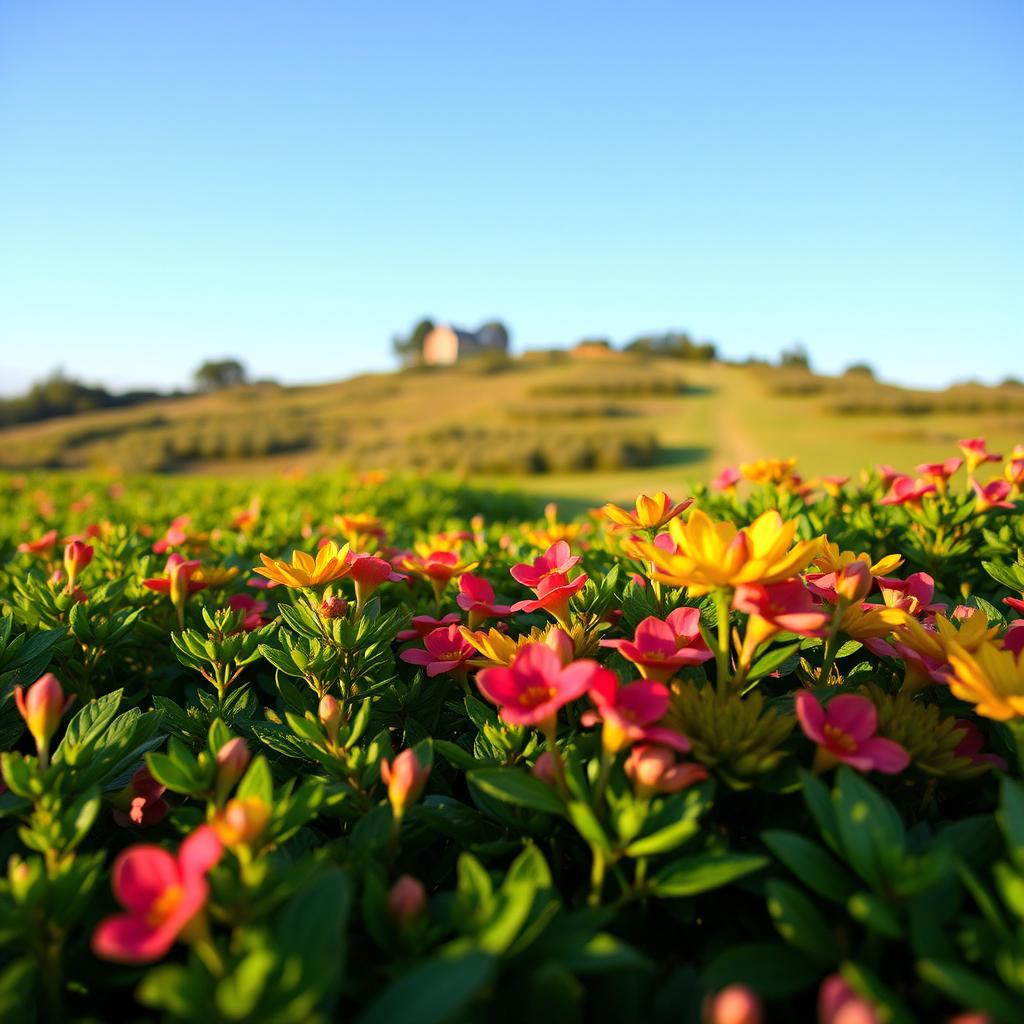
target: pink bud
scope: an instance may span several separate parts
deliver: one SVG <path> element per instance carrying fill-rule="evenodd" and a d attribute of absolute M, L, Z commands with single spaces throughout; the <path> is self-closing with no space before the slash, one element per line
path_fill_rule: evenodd
<path fill-rule="evenodd" d="M 427 901 L 424 887 L 417 879 L 407 874 L 402 874 L 391 887 L 388 897 L 388 909 L 392 917 L 400 927 L 404 927 L 421 915 L 425 909 Z"/>
<path fill-rule="evenodd" d="M 49 742 L 57 728 L 65 710 L 69 707 L 74 698 L 65 699 L 60 683 L 52 673 L 46 673 L 30 686 L 26 694 L 20 686 L 15 687 L 15 699 L 17 707 L 36 743 L 41 761 L 45 767 L 48 763 L 48 752 Z"/>
<path fill-rule="evenodd" d="M 251 760 L 251 754 L 244 739 L 240 737 L 234 737 L 225 743 L 218 751 L 216 757 L 216 791 L 218 795 L 218 802 L 222 801 L 227 794 L 242 777 L 248 767 Z"/>
<path fill-rule="evenodd" d="M 73 540 L 66 545 L 64 553 L 64 563 L 68 578 L 68 590 L 73 589 L 78 573 L 91 562 L 94 552 L 93 547 L 78 540 Z"/>
<path fill-rule="evenodd" d="M 570 636 L 562 629 L 555 627 L 549 631 L 543 642 L 558 655 L 563 667 L 568 666 L 573 660 L 575 653 L 575 645 Z"/>
<path fill-rule="evenodd" d="M 319 704 L 318 713 L 319 720 L 325 729 L 332 746 L 337 744 L 339 730 L 341 719 L 341 707 L 338 701 L 329 694 L 322 697 Z"/>
<path fill-rule="evenodd" d="M 407 805 L 416 801 L 422 792 L 430 773 L 430 768 L 421 766 L 412 748 L 403 751 L 390 763 L 383 758 L 380 763 L 380 774 L 382 780 L 388 788 L 388 797 L 396 817 L 401 817 Z"/>
<path fill-rule="evenodd" d="M 553 786 L 557 783 L 557 778 L 554 760 L 550 752 L 545 750 L 537 759 L 531 769 L 532 775 L 548 785 Z"/>
<path fill-rule="evenodd" d="M 745 985 L 735 984 L 727 987 L 706 1001 L 704 1011 L 705 1024 L 763 1024 L 764 1017 L 760 1000 L 752 990 Z"/>

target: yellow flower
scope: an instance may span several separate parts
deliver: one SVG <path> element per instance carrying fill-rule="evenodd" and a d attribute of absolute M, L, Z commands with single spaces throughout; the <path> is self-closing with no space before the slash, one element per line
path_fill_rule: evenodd
<path fill-rule="evenodd" d="M 896 622 L 898 639 L 917 654 L 942 662 L 949 660 L 951 651 L 955 648 L 971 654 L 998 634 L 998 627 L 989 625 L 985 614 L 976 610 L 971 614 L 961 619 L 950 619 L 940 614 L 935 616 L 935 631 L 926 629 L 915 617 L 904 611 L 896 611 L 903 618 Z"/>
<path fill-rule="evenodd" d="M 889 554 L 874 562 L 869 554 L 864 552 L 857 554 L 851 551 L 840 551 L 838 544 L 824 539 L 819 553 L 814 560 L 815 567 L 826 573 L 835 572 L 856 561 L 860 561 L 869 564 L 871 576 L 885 576 L 899 567 L 904 561 L 903 555 Z"/>
<path fill-rule="evenodd" d="M 520 647 L 528 643 L 545 643 L 554 629 L 565 630 L 554 623 L 545 627 L 535 627 L 528 633 L 515 637 L 511 637 L 493 628 L 486 631 L 473 631 L 464 626 L 460 626 L 460 632 L 464 639 L 480 653 L 481 657 L 470 661 L 473 667 L 506 666 L 510 664 Z M 595 656 L 600 651 L 597 633 L 586 633 L 581 626 L 575 625 L 569 634 L 573 643 L 574 657 L 578 659 Z"/>
<path fill-rule="evenodd" d="M 674 586 L 687 586 L 691 596 L 699 596 L 715 590 L 728 590 L 744 583 L 774 583 L 790 578 L 805 568 L 820 550 L 820 538 L 793 543 L 797 525 L 795 521 L 785 522 L 777 510 L 766 511 L 749 526 L 741 529 L 729 522 L 716 522 L 700 510 L 694 510 L 685 523 L 677 518 L 668 527 L 677 550 L 672 553 L 653 543 L 637 542 L 632 546 L 651 564 L 654 578 Z"/>
<path fill-rule="evenodd" d="M 839 632 L 853 639 L 860 640 L 886 637 L 902 624 L 905 613 L 888 607 L 866 605 L 859 602 L 854 602 L 848 606 L 844 612 L 838 627 Z"/>
<path fill-rule="evenodd" d="M 987 641 L 973 655 L 954 643 L 950 648 L 949 659 L 953 672 L 950 682 L 950 688 L 954 696 L 976 705 L 977 714 L 999 721 L 1006 721 L 1024 716 L 1024 649 L 1016 654 L 1009 650 L 1005 650 L 993 643 Z"/>
<path fill-rule="evenodd" d="M 238 574 L 240 570 L 236 567 L 220 567 L 202 566 L 191 578 L 205 583 L 208 588 L 215 589 L 222 587 L 231 582 Z"/>
<path fill-rule="evenodd" d="M 346 561 L 349 548 L 347 544 L 339 549 L 332 540 L 320 548 L 315 559 L 310 555 L 297 550 L 293 552 L 291 564 L 271 559 L 265 554 L 259 555 L 263 563 L 263 568 L 256 567 L 255 572 L 273 581 L 292 588 L 304 588 L 320 586 L 331 582 L 348 574 L 351 567 Z"/>
<path fill-rule="evenodd" d="M 767 484 L 786 485 L 793 482 L 793 471 L 797 462 L 796 457 L 783 460 L 775 459 L 760 459 L 752 463 L 740 464 L 739 469 L 744 478 L 758 484 Z"/>
<path fill-rule="evenodd" d="M 676 517 L 692 503 L 692 498 L 674 505 L 665 492 L 658 492 L 652 497 L 641 493 L 635 500 L 634 511 L 629 511 L 611 503 L 604 505 L 601 510 L 602 514 L 616 526 L 631 529 L 655 530 L 660 528 Z"/>
<path fill-rule="evenodd" d="M 369 551 L 371 543 L 374 547 L 385 537 L 385 530 L 380 519 L 375 516 L 366 513 L 336 514 L 333 520 L 345 538 L 357 551 Z"/>

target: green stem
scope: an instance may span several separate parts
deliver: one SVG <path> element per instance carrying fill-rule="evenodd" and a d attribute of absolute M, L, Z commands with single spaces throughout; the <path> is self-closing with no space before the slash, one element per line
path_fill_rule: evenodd
<path fill-rule="evenodd" d="M 726 590 L 715 590 L 714 596 L 717 618 L 717 624 L 718 642 L 715 654 L 717 670 L 717 689 L 720 694 L 726 694 L 731 677 L 730 658 L 730 634 L 729 611 L 731 600 L 730 593 Z"/>
<path fill-rule="evenodd" d="M 607 863 L 603 851 L 595 845 L 591 845 L 592 856 L 591 881 L 591 887 L 588 902 L 590 906 L 600 906 Z"/>
<path fill-rule="evenodd" d="M 603 803 L 612 768 L 614 763 L 614 754 L 602 745 L 600 769 L 594 792 L 594 804 L 595 810 L 600 808 Z"/>

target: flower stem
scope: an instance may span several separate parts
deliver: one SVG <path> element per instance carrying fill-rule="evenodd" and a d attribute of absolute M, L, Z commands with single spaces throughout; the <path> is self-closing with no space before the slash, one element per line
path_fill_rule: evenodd
<path fill-rule="evenodd" d="M 726 693 L 731 678 L 730 659 L 730 634 L 729 617 L 730 595 L 727 590 L 715 590 L 714 596 L 717 618 L 718 643 L 716 648 L 717 688 L 720 694 Z"/>
<path fill-rule="evenodd" d="M 603 888 L 605 872 L 607 864 L 604 853 L 598 846 L 591 845 L 592 856 L 591 881 L 591 887 L 588 902 L 590 906 L 600 906 Z"/>

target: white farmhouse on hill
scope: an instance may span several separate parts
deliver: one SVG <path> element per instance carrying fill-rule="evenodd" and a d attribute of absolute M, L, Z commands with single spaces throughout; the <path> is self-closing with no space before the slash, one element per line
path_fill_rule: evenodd
<path fill-rule="evenodd" d="M 439 325 L 429 332 L 423 342 L 422 354 L 423 362 L 429 365 L 450 365 L 467 356 L 485 352 L 508 352 L 508 335 L 496 326 L 486 325 L 475 332 L 468 331 L 446 325 Z"/>

